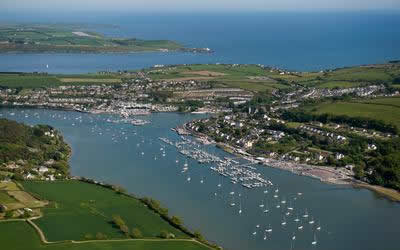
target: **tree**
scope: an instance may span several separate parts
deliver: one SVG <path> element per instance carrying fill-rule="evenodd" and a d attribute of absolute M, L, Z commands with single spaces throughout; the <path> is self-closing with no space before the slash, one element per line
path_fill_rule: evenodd
<path fill-rule="evenodd" d="M 133 227 L 132 232 L 131 234 L 132 238 L 139 239 L 137 238 L 142 238 L 143 236 L 141 232 L 138 228 L 134 228 Z"/>
<path fill-rule="evenodd" d="M 160 238 L 167 239 L 168 237 L 168 232 L 166 230 L 162 230 L 160 233 Z"/>
<path fill-rule="evenodd" d="M 13 211 L 9 210 L 7 211 L 6 212 L 4 217 L 7 218 L 12 218 L 14 214 Z"/>
<path fill-rule="evenodd" d="M 96 239 L 99 240 L 103 240 L 107 239 L 107 235 L 104 234 L 100 232 L 99 232 L 97 233 L 96 234 Z"/>
<path fill-rule="evenodd" d="M 86 240 L 90 240 L 93 239 L 93 235 L 89 233 L 88 233 L 84 235 L 84 237 Z"/>
<path fill-rule="evenodd" d="M 204 241 L 204 236 L 199 232 L 198 231 L 194 232 L 195 239 L 196 238 L 201 241 Z"/>
<path fill-rule="evenodd" d="M 12 179 L 17 180 L 15 181 L 20 181 L 24 180 L 24 179 L 23 175 L 19 173 L 15 173 L 12 177 Z"/>
<path fill-rule="evenodd" d="M 121 231 L 127 235 L 129 234 L 129 230 L 128 226 L 124 225 L 121 225 L 120 228 Z"/>
<path fill-rule="evenodd" d="M 125 223 L 123 219 L 122 220 L 121 216 L 117 215 L 113 215 L 113 217 L 112 215 L 113 223 L 119 227 L 123 226 L 124 224 L 125 226 Z"/>
<path fill-rule="evenodd" d="M 182 224 L 182 220 L 178 217 L 176 216 L 172 216 L 171 220 L 174 224 L 179 226 L 180 225 Z"/>

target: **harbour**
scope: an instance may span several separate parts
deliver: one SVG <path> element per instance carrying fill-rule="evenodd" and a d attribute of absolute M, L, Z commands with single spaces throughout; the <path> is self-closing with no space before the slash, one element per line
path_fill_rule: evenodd
<path fill-rule="evenodd" d="M 62 131 L 73 152 L 71 162 L 72 174 L 123 186 L 130 192 L 140 196 L 150 196 L 157 199 L 170 210 L 171 214 L 180 214 L 188 228 L 202 231 L 209 241 L 213 241 L 227 249 L 379 249 L 384 241 L 386 249 L 397 249 L 396 242 L 397 229 L 400 223 L 396 216 L 400 208 L 399 204 L 377 198 L 371 191 L 355 189 L 347 186 L 326 184 L 314 179 L 254 163 L 227 153 L 218 148 L 213 144 L 203 144 L 192 137 L 179 135 L 170 129 L 193 119 L 205 117 L 201 115 L 170 113 L 161 113 L 136 117 L 150 122 L 143 126 L 134 126 L 128 121 L 123 122 L 118 116 L 102 114 L 98 115 L 74 112 L 38 109 L 0 109 L 0 118 L 7 118 L 25 122 L 28 124 L 47 123 Z M 375 237 L 366 238 L 367 234 Z"/>

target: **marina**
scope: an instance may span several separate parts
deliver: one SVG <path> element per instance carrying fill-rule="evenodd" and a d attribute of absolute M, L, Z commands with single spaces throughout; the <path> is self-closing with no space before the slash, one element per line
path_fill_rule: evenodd
<path fill-rule="evenodd" d="M 190 136 L 180 136 L 169 129 L 200 115 L 155 114 L 145 117 L 150 122 L 144 126 L 132 126 L 131 122 L 121 121 L 119 117 L 110 115 L 97 115 L 63 111 L 28 109 L 0 109 L 0 118 L 5 117 L 33 124 L 38 122 L 47 123 L 61 130 L 73 149 L 71 164 L 73 175 L 91 178 L 108 183 L 118 183 L 136 195 L 155 197 L 168 207 L 171 214 L 180 214 L 188 228 L 201 230 L 209 241 L 217 238 L 217 243 L 228 249 L 329 249 L 355 249 L 345 244 L 349 239 L 366 249 L 376 249 L 377 245 L 376 239 L 383 238 L 388 239 L 388 249 L 396 249 L 395 230 L 400 224 L 399 219 L 386 219 L 400 210 L 398 204 L 378 199 L 368 190 L 357 190 L 349 187 L 325 184 L 305 176 L 299 176 L 243 159 L 227 153 L 211 144 L 204 144 Z M 365 239 L 366 229 L 371 222 L 376 227 L 367 229 L 375 235 L 375 239 Z M 374 218 L 368 215 L 377 209 L 383 211 Z M 359 218 L 350 224 L 345 214 Z M 382 232 L 381 228 L 389 228 Z"/>

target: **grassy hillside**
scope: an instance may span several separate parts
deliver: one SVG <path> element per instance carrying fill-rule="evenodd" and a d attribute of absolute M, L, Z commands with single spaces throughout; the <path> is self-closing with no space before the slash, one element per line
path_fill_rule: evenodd
<path fill-rule="evenodd" d="M 67 75 L 63 75 L 31 74 L 27 73 L 11 74 L 4 73 L 0 75 L 0 87 L 17 88 L 26 88 L 30 89 L 35 88 L 41 88 L 56 87 L 66 85 L 81 85 L 104 84 L 116 84 L 121 83 L 121 76 L 117 74 L 110 74 L 106 75 L 100 74 L 87 74 Z"/>
<path fill-rule="evenodd" d="M 293 72 L 254 65 L 239 65 L 205 64 L 203 65 L 191 65 L 169 66 L 161 68 L 145 70 L 153 80 L 157 80 L 161 79 L 190 80 L 213 81 L 218 87 L 236 87 L 257 92 L 270 92 L 274 90 L 284 89 L 292 87 L 297 84 L 308 87 L 327 88 L 342 88 L 355 87 L 374 84 L 396 84 L 400 75 L 400 64 L 388 64 L 365 66 L 358 66 L 347 68 L 343 68 L 330 71 L 318 72 Z"/>
<path fill-rule="evenodd" d="M 119 215 L 130 229 L 134 228 L 138 228 L 146 238 L 155 238 L 159 236 L 161 231 L 165 230 L 180 238 L 188 238 L 188 236 L 170 225 L 157 214 L 148 209 L 142 202 L 124 195 L 118 194 L 114 191 L 103 187 L 78 181 L 60 181 L 56 182 L 22 182 L 25 190 L 51 202 L 50 205 L 43 209 L 45 216 L 35 221 L 45 233 L 50 241 L 57 241 L 69 239 L 78 240 L 83 240 L 87 234 L 95 235 L 98 232 L 102 232 L 110 238 L 125 238 L 124 233 L 119 230 L 119 228 L 112 225 L 112 215 Z M 53 230 L 62 226 L 63 230 Z"/>
<path fill-rule="evenodd" d="M 346 115 L 352 117 L 363 117 L 381 120 L 387 123 L 391 123 L 400 127 L 400 115 L 395 115 L 400 113 L 400 97 L 395 97 L 393 98 L 380 98 L 369 100 L 352 101 L 328 102 L 321 103 L 314 106 L 309 109 L 314 113 L 319 114 L 325 114 L 325 113 L 337 115 Z"/>
<path fill-rule="evenodd" d="M 0 222 L 1 241 L 2 249 L 25 250 L 72 250 L 124 250 L 128 249 L 135 250 L 160 250 L 158 249 L 169 250 L 183 249 L 192 250 L 203 250 L 208 248 L 193 241 L 151 241 L 135 240 L 115 242 L 108 241 L 81 243 L 72 243 L 42 244 L 37 233 L 28 223 L 21 221 L 16 222 Z"/>

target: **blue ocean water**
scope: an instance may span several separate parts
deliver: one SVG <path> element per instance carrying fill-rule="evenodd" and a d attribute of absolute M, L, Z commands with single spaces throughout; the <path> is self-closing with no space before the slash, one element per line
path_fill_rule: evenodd
<path fill-rule="evenodd" d="M 117 70 L 136 69 L 157 64 L 210 63 L 248 63 L 269 65 L 297 71 L 315 71 L 323 69 L 373 63 L 381 63 L 400 58 L 400 31 L 400 12 L 366 11 L 362 12 L 266 12 L 244 13 L 214 13 L 136 14 L 85 13 L 58 15 L 27 14 L 23 15 L 5 14 L 0 17 L 0 22 L 84 23 L 93 25 L 98 24 L 113 24 L 116 28 L 98 26 L 96 30 L 105 34 L 121 37 L 135 37 L 145 39 L 168 39 L 177 41 L 189 47 L 209 47 L 216 52 L 210 55 L 182 53 L 146 53 L 110 54 L 0 54 L 0 71 L 45 71 L 63 73 L 76 73 L 95 72 L 101 70 Z M 49 69 L 44 68 L 49 63 Z"/>

